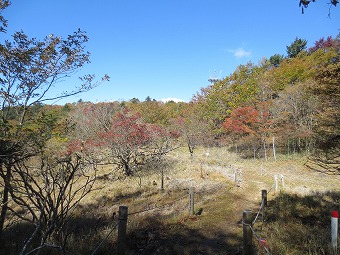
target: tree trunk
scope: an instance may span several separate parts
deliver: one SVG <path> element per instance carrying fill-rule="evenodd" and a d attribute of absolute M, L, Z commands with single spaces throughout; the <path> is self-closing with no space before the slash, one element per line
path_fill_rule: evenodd
<path fill-rule="evenodd" d="M 267 155 L 266 142 L 264 137 L 263 139 L 263 143 L 264 153 L 264 157 L 267 162 Z"/>
<path fill-rule="evenodd" d="M 193 144 L 192 146 L 190 142 L 188 142 L 187 146 L 188 144 L 188 148 L 191 158 L 192 160 L 193 158 L 194 148 Z"/>
<path fill-rule="evenodd" d="M 126 176 L 131 176 L 132 174 L 131 168 L 130 167 L 127 161 L 125 161 L 123 162 L 124 172 Z"/>
<path fill-rule="evenodd" d="M 8 209 L 9 196 L 10 186 L 12 171 L 11 165 L 9 164 L 5 166 L 2 163 L 1 167 L 2 175 L 4 182 L 3 194 L 1 210 L 0 219 L 0 240 L 1 240 L 6 216 Z M 6 167 L 6 174 L 4 173 L 3 168 L 4 167 Z M 1 241 L 0 244 L 4 244 L 5 243 Z"/>
<path fill-rule="evenodd" d="M 287 143 L 287 155 L 289 158 L 290 154 L 290 143 L 288 138 Z"/>
<path fill-rule="evenodd" d="M 161 190 L 164 191 L 164 170 L 162 166 L 161 173 Z"/>
<path fill-rule="evenodd" d="M 275 161 L 276 159 L 276 151 L 275 142 L 275 138 L 273 135 L 272 139 L 273 143 L 272 147 L 273 145 L 273 155 Z"/>

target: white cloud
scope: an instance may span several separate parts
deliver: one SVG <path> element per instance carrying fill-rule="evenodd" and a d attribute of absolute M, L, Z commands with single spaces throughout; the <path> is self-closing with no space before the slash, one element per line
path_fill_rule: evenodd
<path fill-rule="evenodd" d="M 185 102 L 183 100 L 176 98 L 164 98 L 159 101 L 162 101 L 164 103 L 171 101 L 178 103 L 179 102 Z"/>
<path fill-rule="evenodd" d="M 232 53 L 233 53 L 234 56 L 238 58 L 242 58 L 248 56 L 252 55 L 251 54 L 251 51 L 247 51 L 242 48 L 237 48 L 239 49 L 235 49 L 227 50 Z"/>

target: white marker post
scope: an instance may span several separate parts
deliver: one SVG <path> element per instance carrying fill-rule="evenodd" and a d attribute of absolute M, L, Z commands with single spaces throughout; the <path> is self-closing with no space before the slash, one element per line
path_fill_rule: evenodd
<path fill-rule="evenodd" d="M 282 189 L 286 188 L 285 187 L 284 179 L 284 175 L 282 173 L 281 175 L 281 181 Z"/>
<path fill-rule="evenodd" d="M 338 216 L 338 211 L 332 211 L 331 224 L 331 240 L 334 253 L 335 254 L 337 254 L 337 247 L 338 229 L 338 220 L 339 214 Z"/>
<path fill-rule="evenodd" d="M 278 176 L 276 175 L 274 175 L 274 180 L 275 192 L 278 192 Z"/>

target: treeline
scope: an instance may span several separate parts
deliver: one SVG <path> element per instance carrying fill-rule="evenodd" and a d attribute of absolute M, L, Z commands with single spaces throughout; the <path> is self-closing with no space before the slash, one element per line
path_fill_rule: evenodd
<path fill-rule="evenodd" d="M 298 38 L 287 48 L 287 56 L 276 54 L 268 59 L 261 59 L 257 65 L 251 62 L 238 66 L 233 73 L 216 83 L 204 88 L 194 96 L 190 103 L 178 103 L 172 102 L 164 103 L 153 100 L 140 101 L 135 99 L 125 102 L 100 103 L 96 104 L 81 102 L 65 105 L 69 112 L 77 112 L 78 119 L 82 114 L 80 109 L 87 109 L 85 116 L 90 118 L 89 122 L 99 121 L 99 116 L 107 118 L 109 123 L 116 112 L 128 111 L 138 115 L 138 121 L 150 125 L 156 125 L 181 138 L 192 155 L 197 145 L 215 146 L 232 146 L 234 150 L 246 157 L 267 157 L 267 151 L 270 147 L 273 154 L 280 153 L 288 154 L 306 152 L 312 155 L 323 155 L 330 159 L 335 158 L 339 155 L 339 98 L 340 66 L 339 61 L 340 39 L 329 37 L 316 41 L 313 46 L 307 49 L 307 41 L 302 39 Z"/>
<path fill-rule="evenodd" d="M 303 152 L 320 155 L 321 151 L 327 158 L 336 158 L 339 148 L 339 94 L 340 70 L 339 57 L 340 43 L 339 38 L 328 37 L 327 39 L 321 38 L 311 47 L 307 49 L 305 40 L 297 38 L 287 49 L 287 56 L 277 54 L 267 59 L 262 59 L 258 64 L 248 63 L 238 66 L 233 73 L 216 83 L 204 88 L 194 96 L 190 103 L 178 103 L 172 102 L 164 103 L 153 100 L 146 100 L 142 103 L 134 98 L 129 101 L 123 102 L 99 103 L 81 102 L 59 106 L 41 106 L 41 112 L 47 109 L 58 108 L 65 118 L 74 121 L 73 128 L 78 131 L 73 133 L 73 139 L 77 137 L 83 141 L 90 139 L 91 133 L 94 137 L 90 140 L 99 140 L 98 132 L 102 133 L 111 129 L 117 129 L 117 113 L 122 114 L 127 118 L 134 118 L 134 123 L 161 128 L 184 143 L 192 155 L 197 145 L 214 146 L 228 146 L 247 157 L 267 157 L 267 151 L 269 147 L 275 158 L 275 153 L 289 154 Z"/>

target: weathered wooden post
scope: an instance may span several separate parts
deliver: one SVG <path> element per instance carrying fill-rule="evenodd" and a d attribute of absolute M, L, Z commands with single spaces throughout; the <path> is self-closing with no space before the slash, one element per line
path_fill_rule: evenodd
<path fill-rule="evenodd" d="M 268 204 L 267 199 L 267 190 L 262 190 L 262 194 L 263 208 L 264 210 L 267 206 L 267 202 Z"/>
<path fill-rule="evenodd" d="M 262 219 L 264 222 L 266 207 L 267 209 L 267 194 L 268 194 L 267 190 L 262 190 Z"/>
<path fill-rule="evenodd" d="M 243 213 L 243 255 L 253 255 L 255 254 L 253 245 L 252 244 L 253 233 L 252 230 L 252 211 L 250 210 L 245 210 Z"/>
<path fill-rule="evenodd" d="M 189 213 L 190 215 L 194 215 L 194 189 L 195 188 L 191 187 L 189 189 Z"/>
<path fill-rule="evenodd" d="M 128 207 L 126 206 L 120 206 L 119 209 L 119 214 L 118 233 L 118 248 L 117 246 L 118 255 L 125 255 L 126 249 L 126 231 L 127 227 L 128 211 Z"/>

